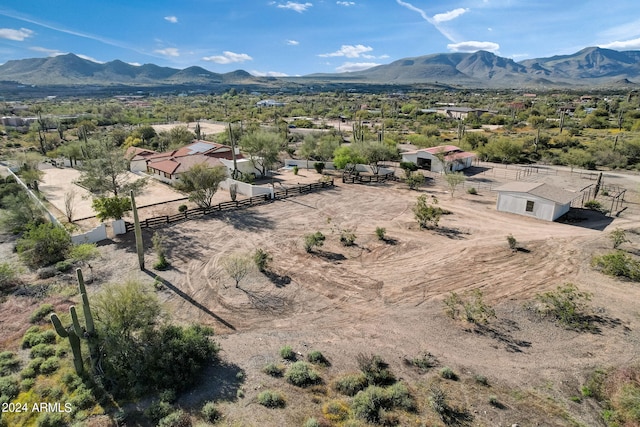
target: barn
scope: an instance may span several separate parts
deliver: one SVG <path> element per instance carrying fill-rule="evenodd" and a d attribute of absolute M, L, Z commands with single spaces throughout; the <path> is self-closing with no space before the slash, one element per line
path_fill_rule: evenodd
<path fill-rule="evenodd" d="M 434 172 L 445 172 L 458 171 L 470 167 L 475 157 L 473 153 L 463 151 L 458 147 L 449 145 L 440 146 L 416 150 L 402 153 L 402 161 L 416 164 L 419 168 L 428 170 Z"/>
<path fill-rule="evenodd" d="M 554 221 L 569 211 L 571 203 L 574 199 L 581 195 L 546 183 L 526 182 L 511 182 L 496 188 L 498 195 L 496 207 L 498 211 L 513 213 L 549 221 Z"/>

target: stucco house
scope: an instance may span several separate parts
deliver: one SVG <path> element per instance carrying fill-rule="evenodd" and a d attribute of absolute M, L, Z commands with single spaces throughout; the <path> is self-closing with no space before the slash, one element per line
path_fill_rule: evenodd
<path fill-rule="evenodd" d="M 496 207 L 498 211 L 513 213 L 536 218 L 548 221 L 554 221 L 566 213 L 570 210 L 571 202 L 581 195 L 546 183 L 526 182 L 522 182 L 518 181 L 505 184 L 495 189 L 498 194 Z"/>
<path fill-rule="evenodd" d="M 459 171 L 467 168 L 471 166 L 476 154 L 470 152 L 466 152 L 456 146 L 450 145 L 439 146 L 401 153 L 403 162 L 410 162 L 416 164 L 419 168 L 428 170 L 434 172 L 444 172 Z"/>
<path fill-rule="evenodd" d="M 232 175 L 233 169 L 233 154 L 230 146 L 202 140 L 197 140 L 192 143 L 179 149 L 161 153 L 150 150 L 133 147 L 128 148 L 126 155 L 130 163 L 130 171 L 135 172 L 145 172 L 154 178 L 167 183 L 172 184 L 180 179 L 180 174 L 199 164 L 205 164 L 211 167 L 224 166 L 227 170 L 228 177 Z M 238 170 L 245 174 L 251 174 L 258 175 L 258 171 L 253 166 L 249 160 L 244 158 L 236 147 L 236 162 Z"/>

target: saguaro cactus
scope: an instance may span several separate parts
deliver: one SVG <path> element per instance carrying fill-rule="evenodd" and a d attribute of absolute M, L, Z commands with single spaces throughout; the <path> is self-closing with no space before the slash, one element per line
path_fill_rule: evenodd
<path fill-rule="evenodd" d="M 145 270 L 144 259 L 144 249 L 143 244 L 142 233 L 139 218 L 135 201 L 134 192 L 131 190 L 130 195 L 132 208 L 134 220 L 134 229 L 136 245 L 137 252 L 140 270 Z"/>
<path fill-rule="evenodd" d="M 95 328 L 89 302 L 86 291 L 81 269 L 79 267 L 76 272 L 80 294 L 82 299 L 82 307 L 85 320 L 85 326 L 81 327 L 77 314 L 75 306 L 69 307 L 72 323 L 69 327 L 65 328 L 59 318 L 54 312 L 51 316 L 51 321 L 58 335 L 64 338 L 68 338 L 70 343 L 74 359 L 74 366 L 76 371 L 79 375 L 83 373 L 84 369 L 81 347 L 81 339 L 86 339 L 88 344 L 92 368 L 94 371 L 97 358 L 97 350 Z"/>

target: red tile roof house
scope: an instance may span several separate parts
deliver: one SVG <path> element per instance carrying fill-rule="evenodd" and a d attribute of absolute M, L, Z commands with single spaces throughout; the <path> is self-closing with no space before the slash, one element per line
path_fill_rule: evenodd
<path fill-rule="evenodd" d="M 197 140 L 192 143 L 177 150 L 161 153 L 135 147 L 130 147 L 126 154 L 130 162 L 130 171 L 135 172 L 145 172 L 154 178 L 167 183 L 172 184 L 176 182 L 181 174 L 197 164 L 205 164 L 211 167 L 220 166 L 226 166 L 229 177 L 233 169 L 233 161 L 232 148 L 229 146 L 201 140 Z M 246 173 L 244 169 L 248 169 L 250 162 L 237 152 L 236 157 L 239 169 Z"/>
<path fill-rule="evenodd" d="M 447 172 L 463 170 L 471 166 L 476 154 L 470 152 L 466 152 L 456 146 L 448 145 L 440 146 L 400 153 L 402 154 L 402 161 L 415 163 L 419 168 L 428 170 L 434 172 Z M 444 163 L 439 159 L 444 158 Z"/>

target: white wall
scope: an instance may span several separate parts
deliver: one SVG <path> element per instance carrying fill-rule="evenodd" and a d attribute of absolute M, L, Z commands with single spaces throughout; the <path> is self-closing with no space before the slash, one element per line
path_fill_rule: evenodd
<path fill-rule="evenodd" d="M 78 235 L 71 236 L 71 239 L 74 244 L 91 243 L 96 243 L 101 241 L 107 239 L 106 225 L 102 223 L 93 229 L 85 233 Z"/>
<path fill-rule="evenodd" d="M 549 200 L 525 193 L 507 192 L 499 192 L 496 207 L 498 211 L 514 213 L 537 218 L 549 221 L 553 221 L 568 211 L 571 204 L 561 205 L 557 204 Z M 526 212 L 526 205 L 527 201 L 534 201 L 533 212 Z"/>
<path fill-rule="evenodd" d="M 297 166 L 301 169 L 314 169 L 314 164 L 318 161 L 310 160 L 309 161 L 302 159 L 303 160 L 295 159 L 285 159 L 285 167 Z M 322 163 L 326 164 L 325 165 L 324 169 L 331 170 L 335 170 L 333 163 L 334 162 L 326 161 Z"/>
<path fill-rule="evenodd" d="M 248 159 L 237 159 L 236 162 L 237 169 L 244 174 L 253 174 L 257 177 L 261 176 L 260 172 L 254 167 L 252 162 Z M 227 174 L 231 178 L 234 166 L 233 164 L 233 160 L 229 160 L 220 158 L 221 163 L 227 167 Z"/>
<path fill-rule="evenodd" d="M 263 186 L 253 185 L 239 181 L 228 178 L 220 184 L 220 189 L 227 191 L 229 190 L 229 186 L 233 183 L 237 184 L 237 189 L 238 193 L 250 197 L 258 196 L 259 195 L 268 194 L 273 198 L 273 188 L 270 186 Z"/>
<path fill-rule="evenodd" d="M 146 159 L 139 159 L 135 160 L 130 160 L 130 171 L 133 172 L 145 172 L 146 174 L 147 168 Z"/>

